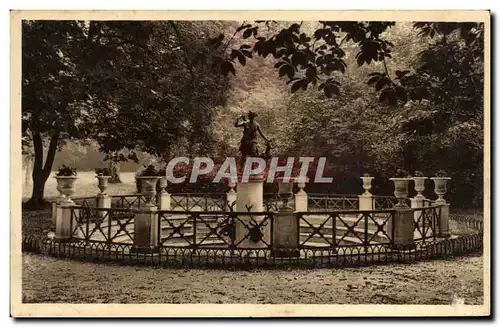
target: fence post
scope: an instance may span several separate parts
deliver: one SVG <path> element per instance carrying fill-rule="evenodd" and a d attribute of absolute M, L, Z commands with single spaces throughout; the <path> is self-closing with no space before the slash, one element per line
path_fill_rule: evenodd
<path fill-rule="evenodd" d="M 55 239 L 60 240 L 69 240 L 72 235 L 71 226 L 71 222 L 74 217 L 73 217 L 72 213 L 77 214 L 76 209 L 74 209 L 74 203 L 71 199 L 67 199 L 61 202 L 58 206 L 57 210 L 55 234 Z"/>
<path fill-rule="evenodd" d="M 445 238 L 450 237 L 449 226 L 449 214 L 450 204 L 446 202 L 443 196 L 447 193 L 447 181 L 452 178 L 446 177 L 433 177 L 431 178 L 434 182 L 435 186 L 434 192 L 438 195 L 438 199 L 435 202 L 436 205 L 440 205 L 440 213 L 437 224 L 439 232 L 438 233 L 438 237 L 443 237 Z"/>
<path fill-rule="evenodd" d="M 139 210 L 135 215 L 134 220 L 134 246 L 131 250 L 134 252 L 140 252 L 145 253 L 156 252 L 158 249 L 158 217 L 157 213 L 158 209 L 157 205 L 152 202 L 155 197 L 156 189 L 158 180 L 158 176 L 146 176 L 140 177 L 141 181 L 141 191 L 146 200 L 140 205 Z"/>
<path fill-rule="evenodd" d="M 158 202 L 160 210 L 168 211 L 171 210 L 171 196 L 166 189 L 167 185 L 167 180 L 166 176 L 162 176 L 159 180 L 158 183 L 159 191 L 157 204 Z"/>
<path fill-rule="evenodd" d="M 308 196 L 306 192 L 304 190 L 306 181 L 298 179 L 297 183 L 299 190 L 295 195 L 295 212 L 304 212 L 308 211 Z"/>
<path fill-rule="evenodd" d="M 168 211 L 171 210 L 171 195 L 166 190 L 162 190 L 160 193 L 159 198 L 159 204 L 160 210 Z"/>
<path fill-rule="evenodd" d="M 392 216 L 389 222 L 388 230 L 392 232 L 393 246 L 395 249 L 404 250 L 415 248 L 414 239 L 415 224 L 414 221 L 414 212 L 405 202 L 408 195 L 408 190 L 409 178 L 391 178 L 395 186 L 394 193 L 399 202 L 393 206 L 393 210 Z"/>
<path fill-rule="evenodd" d="M 158 232 L 158 223 L 157 206 L 151 206 L 146 203 L 135 216 L 134 223 L 134 246 L 132 250 L 135 252 L 150 252 L 152 248 L 157 250 L 159 237 Z"/>
<path fill-rule="evenodd" d="M 58 213 L 60 213 L 59 206 L 65 198 L 64 197 L 63 195 L 59 190 L 60 194 L 57 198 L 52 201 L 52 213 L 51 211 L 52 217 L 52 221 L 55 225 L 56 224 L 57 218 Z"/>
<path fill-rule="evenodd" d="M 369 176 L 362 176 L 364 177 L 359 177 L 362 179 L 363 183 L 363 187 L 365 191 L 363 194 L 359 195 L 359 210 L 366 211 L 370 211 L 374 210 L 374 200 L 373 195 L 369 192 L 371 188 L 371 183 L 374 178 Z"/>
<path fill-rule="evenodd" d="M 307 194 L 301 189 L 305 186 L 304 180 L 297 180 L 299 187 L 304 194 L 299 196 L 306 197 L 305 210 L 303 210 L 304 202 L 297 204 L 297 193 L 295 197 L 295 210 L 289 204 L 291 198 L 293 193 L 293 180 L 285 182 L 284 180 L 278 180 L 279 190 L 279 196 L 282 200 L 277 215 L 274 216 L 273 232 L 272 234 L 273 238 L 272 243 L 273 244 L 272 255 L 280 257 L 295 257 L 299 256 L 299 252 L 298 248 L 299 244 L 299 225 L 298 220 L 294 211 L 303 211 L 307 211 Z"/>
<path fill-rule="evenodd" d="M 396 205 L 394 207 L 394 214 L 389 222 L 389 230 L 393 230 L 393 235 L 392 235 L 394 247 L 396 249 L 411 249 L 415 247 L 414 240 L 414 230 L 415 230 L 413 210 L 407 206 L 403 207 Z"/>
<path fill-rule="evenodd" d="M 226 193 L 226 210 L 231 211 L 231 207 L 232 209 L 234 206 L 234 204 L 237 198 L 237 193 L 234 188 L 236 187 L 236 183 L 235 179 L 231 177 L 228 182 L 229 191 Z"/>
<path fill-rule="evenodd" d="M 100 209 L 110 209 L 112 200 L 111 196 L 102 193 L 97 195 L 97 208 Z M 98 214 L 100 218 L 104 218 L 105 217 L 109 214 L 109 210 L 98 210 Z"/>
<path fill-rule="evenodd" d="M 254 242 L 250 240 L 248 236 L 249 230 L 247 226 L 251 226 L 255 223 L 260 223 L 266 216 L 255 214 L 263 211 L 263 192 L 264 176 L 261 174 L 254 174 L 249 176 L 249 180 L 246 182 L 239 182 L 236 203 L 236 211 L 240 213 L 249 212 L 249 215 L 239 214 L 236 220 L 235 229 L 235 243 L 242 247 L 259 249 L 257 248 L 265 248 L 266 246 L 262 241 Z M 266 225 L 261 228 L 263 239 L 269 240 L 270 226 Z"/>

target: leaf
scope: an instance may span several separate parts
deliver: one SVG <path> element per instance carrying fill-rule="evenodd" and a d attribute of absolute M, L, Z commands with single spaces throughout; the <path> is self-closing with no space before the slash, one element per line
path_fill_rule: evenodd
<path fill-rule="evenodd" d="M 376 82 L 380 80 L 380 76 L 374 76 L 368 80 L 367 83 L 369 85 L 371 85 Z"/>
<path fill-rule="evenodd" d="M 253 34 L 252 29 L 246 29 L 243 33 L 243 38 L 247 39 L 248 38 Z"/>
<path fill-rule="evenodd" d="M 389 95 L 391 92 L 392 91 L 388 88 L 384 89 L 380 94 L 379 99 L 380 102 L 384 102 L 388 99 Z"/>
<path fill-rule="evenodd" d="M 406 70 L 402 71 L 396 70 L 395 73 L 396 74 L 398 79 L 402 78 L 403 77 L 410 72 L 410 70 Z"/>
<path fill-rule="evenodd" d="M 388 85 L 390 81 L 385 77 L 383 77 L 379 79 L 375 86 L 376 91 L 380 91 L 384 86 Z"/>
<path fill-rule="evenodd" d="M 395 93 L 397 97 L 398 98 L 405 103 L 407 102 L 407 94 L 404 88 L 398 86 L 395 90 Z"/>
<path fill-rule="evenodd" d="M 323 38 L 323 37 L 325 34 L 325 30 L 323 29 L 319 29 L 314 32 L 314 37 L 319 40 L 319 39 Z"/>
<path fill-rule="evenodd" d="M 300 80 L 292 84 L 291 89 L 291 93 L 295 93 L 298 89 L 300 89 L 303 82 L 304 81 Z"/>
<path fill-rule="evenodd" d="M 240 50 L 238 53 L 238 61 L 239 61 L 241 65 L 245 66 L 246 62 L 246 58 Z"/>
<path fill-rule="evenodd" d="M 240 46 L 240 50 L 246 50 L 251 49 L 251 46 L 246 44 Z"/>
<path fill-rule="evenodd" d="M 357 57 L 357 62 L 358 66 L 362 66 L 364 63 L 364 57 L 361 55 Z"/>
<path fill-rule="evenodd" d="M 306 64 L 306 58 L 304 54 L 305 53 L 299 52 L 294 53 L 291 58 L 292 63 L 295 67 L 300 66 L 298 65 L 305 66 Z"/>
<path fill-rule="evenodd" d="M 224 76 L 227 76 L 230 71 L 234 76 L 235 74 L 235 69 L 233 65 L 230 61 L 226 61 L 222 63 L 221 68 L 222 72 Z"/>
<path fill-rule="evenodd" d="M 280 77 L 286 75 L 290 78 L 289 79 L 293 78 L 295 72 L 294 71 L 293 67 L 289 65 L 283 65 L 279 70 L 279 75 Z"/>
<path fill-rule="evenodd" d="M 232 59 L 236 59 L 234 58 L 238 57 L 238 55 L 239 51 L 234 49 L 233 49 L 230 54 L 230 58 Z"/>
<path fill-rule="evenodd" d="M 247 50 L 240 50 L 242 54 L 249 58 L 252 58 L 252 52 Z"/>
<path fill-rule="evenodd" d="M 300 27 L 300 25 L 296 23 L 292 24 L 288 29 L 290 31 L 295 33 L 299 33 Z"/>
<path fill-rule="evenodd" d="M 286 62 L 281 61 L 279 62 L 274 65 L 274 68 L 278 68 L 281 67 L 281 66 L 286 64 Z M 281 74 L 280 76 L 282 76 Z"/>
<path fill-rule="evenodd" d="M 246 25 L 241 25 L 241 26 L 237 28 L 236 32 L 240 32 L 241 30 L 246 29 L 252 26 L 249 24 L 244 24 Z"/>

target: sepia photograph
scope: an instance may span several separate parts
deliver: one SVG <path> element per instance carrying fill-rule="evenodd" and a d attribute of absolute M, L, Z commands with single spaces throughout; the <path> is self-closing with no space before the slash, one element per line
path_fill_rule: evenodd
<path fill-rule="evenodd" d="M 411 12 L 235 12 L 50 12 L 11 11 L 11 124 L 12 128 L 11 202 L 12 315 L 48 316 L 55 315 L 171 316 L 173 312 L 154 311 L 149 305 L 176 305 L 185 308 L 174 315 L 197 316 L 194 304 L 210 305 L 203 316 L 345 316 L 412 315 L 440 315 L 485 316 L 490 315 L 490 15 L 489 11 Z M 121 307 L 109 308 L 110 304 L 135 304 L 144 314 Z M 306 305 L 333 305 L 314 312 Z M 251 306 L 227 309 L 236 304 Z"/>

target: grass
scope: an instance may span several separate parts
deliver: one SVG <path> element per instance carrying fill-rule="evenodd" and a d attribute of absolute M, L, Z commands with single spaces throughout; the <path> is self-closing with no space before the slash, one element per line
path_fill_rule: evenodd
<path fill-rule="evenodd" d="M 370 304 L 448 304 L 452 303 L 483 304 L 483 257 L 479 255 L 452 259 L 421 262 L 410 264 L 398 264 L 357 268 L 301 270 L 264 270 L 242 271 L 199 269 L 176 269 L 122 266 L 111 264 L 100 264 L 57 259 L 24 252 L 22 278 L 23 302 L 28 303 L 254 303 L 258 304 L 273 303 Z M 23 211 L 23 233 L 46 235 L 52 228 L 49 210 Z M 97 183 L 93 172 L 79 173 L 76 196 L 92 196 L 98 193 Z M 109 193 L 114 194 L 135 192 L 134 173 L 122 173 L 123 184 L 109 186 Z M 46 196 L 50 198 L 57 196 L 55 179 L 49 178 L 46 187 Z M 29 188 L 23 188 L 23 196 L 28 197 L 30 192 Z"/>
<path fill-rule="evenodd" d="M 95 178 L 95 173 L 93 172 L 78 172 L 78 178 L 75 184 L 76 193 L 73 197 L 85 197 L 97 195 L 99 192 L 97 185 L 97 178 Z M 120 174 L 122 182 L 121 184 L 109 184 L 107 191 L 110 194 L 134 194 L 136 189 L 135 182 L 135 174 L 132 172 L 125 172 Z M 57 184 L 54 173 L 48 178 L 45 187 L 45 197 L 49 200 L 58 196 L 59 194 L 56 188 Z M 23 201 L 28 200 L 31 195 L 32 187 L 31 182 L 24 181 L 23 185 L 22 194 Z"/>

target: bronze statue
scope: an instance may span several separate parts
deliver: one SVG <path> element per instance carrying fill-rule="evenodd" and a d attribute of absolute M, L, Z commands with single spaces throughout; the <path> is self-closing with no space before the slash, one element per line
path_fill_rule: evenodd
<path fill-rule="evenodd" d="M 239 149 L 243 157 L 243 158 L 250 157 L 270 157 L 270 147 L 271 149 L 270 141 L 263 133 L 261 129 L 259 124 L 255 121 L 255 117 L 258 116 L 255 112 L 249 111 L 247 116 L 242 115 L 237 119 L 235 123 L 235 127 L 243 127 L 243 137 L 242 137 Z M 256 140 L 257 138 L 258 133 L 266 142 L 266 150 L 264 155 L 260 150 L 258 143 Z"/>

